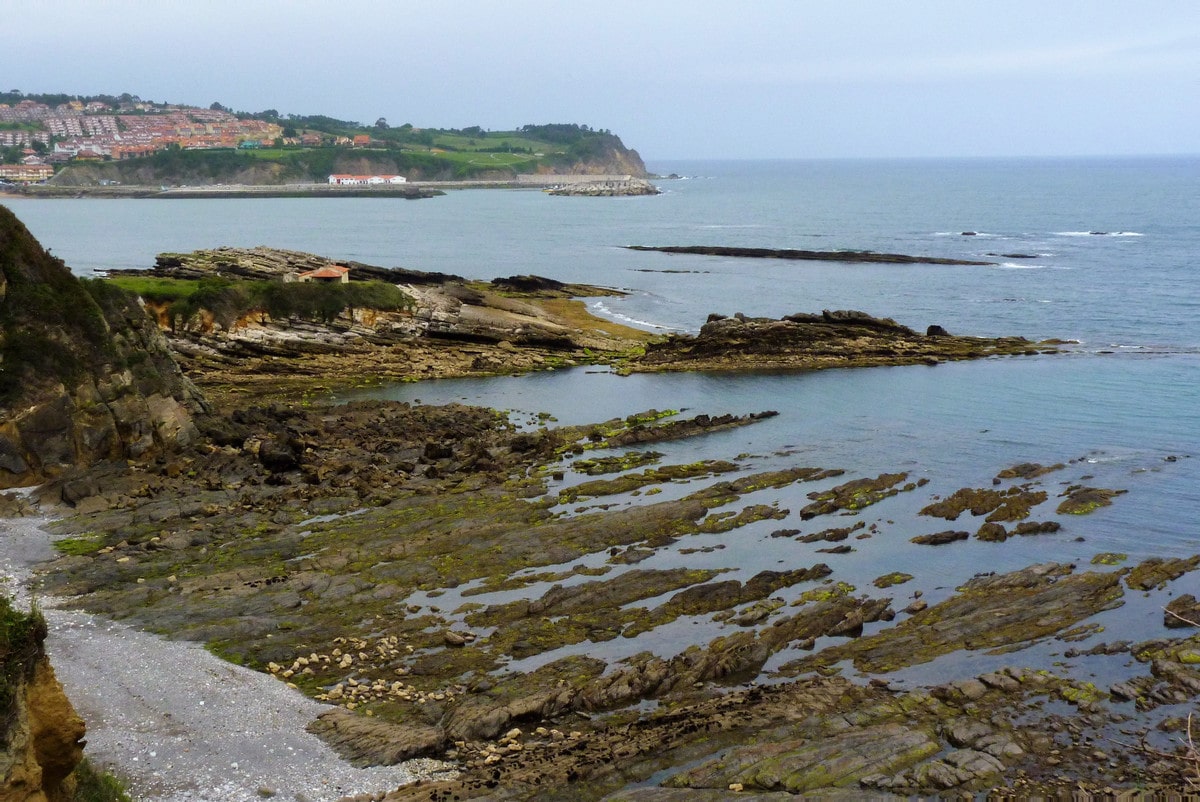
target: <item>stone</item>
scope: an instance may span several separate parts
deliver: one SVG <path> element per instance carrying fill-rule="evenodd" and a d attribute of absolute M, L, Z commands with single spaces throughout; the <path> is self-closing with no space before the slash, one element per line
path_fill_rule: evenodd
<path fill-rule="evenodd" d="M 1174 599 L 1166 605 L 1164 615 L 1164 625 L 1169 628 L 1193 628 L 1200 627 L 1200 602 L 1191 594 L 1185 594 Z"/>

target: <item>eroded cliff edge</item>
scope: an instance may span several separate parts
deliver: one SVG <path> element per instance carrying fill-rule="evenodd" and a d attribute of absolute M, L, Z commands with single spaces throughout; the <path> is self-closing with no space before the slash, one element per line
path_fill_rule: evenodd
<path fill-rule="evenodd" d="M 14 609 L 7 598 L 0 597 L 0 798 L 8 802 L 66 802 L 73 799 L 74 782 L 71 776 L 83 755 L 85 725 L 67 698 L 45 654 L 44 641 L 47 633 L 45 621 L 36 611 L 26 615 Z"/>

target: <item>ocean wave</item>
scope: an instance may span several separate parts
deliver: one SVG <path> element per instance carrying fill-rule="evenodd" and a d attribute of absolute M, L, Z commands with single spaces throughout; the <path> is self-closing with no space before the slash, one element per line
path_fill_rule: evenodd
<path fill-rule="evenodd" d="M 613 311 L 601 301 L 596 301 L 591 304 L 592 311 L 607 317 L 633 326 L 637 326 L 662 331 L 674 331 L 679 330 L 674 327 L 641 320 Z"/>
<path fill-rule="evenodd" d="M 1024 270 L 1040 270 L 1044 269 L 1057 270 L 1069 270 L 1074 269 L 1068 266 L 1051 264 L 1018 263 L 1010 262 L 1002 262 L 993 265 L 994 268 L 999 269 Z"/>

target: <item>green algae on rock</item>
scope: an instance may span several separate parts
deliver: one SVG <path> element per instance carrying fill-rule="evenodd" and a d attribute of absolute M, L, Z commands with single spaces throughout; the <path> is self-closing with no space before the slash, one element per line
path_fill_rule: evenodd
<path fill-rule="evenodd" d="M 1112 499 L 1127 492 L 1123 490 L 1119 490 L 1078 486 L 1073 486 L 1062 494 L 1066 498 L 1058 505 L 1057 512 L 1061 514 L 1082 515 L 1112 504 Z"/>

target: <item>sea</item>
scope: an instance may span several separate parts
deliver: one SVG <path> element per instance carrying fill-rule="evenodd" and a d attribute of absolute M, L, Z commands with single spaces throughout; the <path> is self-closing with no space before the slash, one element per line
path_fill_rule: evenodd
<path fill-rule="evenodd" d="M 434 199 L 4 200 L 41 241 L 80 275 L 152 266 L 158 252 L 259 245 L 307 251 L 335 258 L 485 279 L 522 274 L 621 288 L 626 296 L 585 299 L 595 314 L 661 333 L 697 331 L 710 313 L 772 316 L 854 308 L 920 329 L 936 323 L 954 334 L 1072 340 L 1062 353 L 924 366 L 772 373 L 700 373 L 622 376 L 594 366 L 508 377 L 411 383 L 371 391 L 376 396 L 429 403 L 463 402 L 507 410 L 520 427 L 601 421 L 654 408 L 697 414 L 779 412 L 764 423 L 656 447 L 666 463 L 736 458 L 744 473 L 800 465 L 846 470 L 841 479 L 756 492 L 738 504 L 767 503 L 790 513 L 727 533 L 689 538 L 687 550 L 664 550 L 638 567 L 734 567 L 740 576 L 823 561 L 862 593 L 895 595 L 899 608 L 917 587 L 933 603 L 973 576 L 1054 561 L 1092 570 L 1097 554 L 1124 567 L 1150 557 L 1187 557 L 1200 551 L 1200 157 L 1066 159 L 674 161 L 651 162 L 663 194 L 636 198 L 553 197 L 535 190 L 455 190 Z M 1050 497 L 1033 518 L 1062 520 L 1061 532 L 989 544 L 973 539 L 936 547 L 913 545 L 909 538 L 948 529 L 975 530 L 982 521 L 968 515 L 953 523 L 917 514 L 923 506 L 962 487 L 991 487 L 998 471 L 1026 461 L 1064 467 L 1035 481 Z M 988 265 L 864 264 L 747 259 L 632 251 L 628 245 L 710 245 L 823 250 L 864 250 L 985 261 Z M 847 479 L 895 472 L 929 482 L 850 517 L 803 523 L 797 514 L 810 493 Z M 1159 593 L 1127 593 L 1122 609 L 1103 614 L 1080 644 L 1164 635 L 1162 607 L 1174 594 L 1200 592 L 1196 575 L 1186 575 Z M 920 669 L 911 679 L 967 674 L 1018 661 L 1057 665 L 1067 644 L 1049 639 L 1022 656 L 960 655 Z M 771 532 L 850 525 L 858 519 L 875 526 L 870 539 L 850 540 L 853 552 L 833 556 Z M 1109 506 L 1083 516 L 1055 516 L 1059 495 L 1076 484 L 1123 491 Z M 711 635 L 716 623 L 690 620 L 657 631 L 658 647 L 668 653 Z M 624 495 L 604 503 L 635 504 L 693 492 L 696 482 L 668 487 L 658 496 Z M 912 582 L 880 592 L 871 579 L 896 570 L 914 575 Z M 553 489 L 580 481 L 568 464 Z M 603 647 L 610 656 L 621 650 L 620 639 Z"/>

